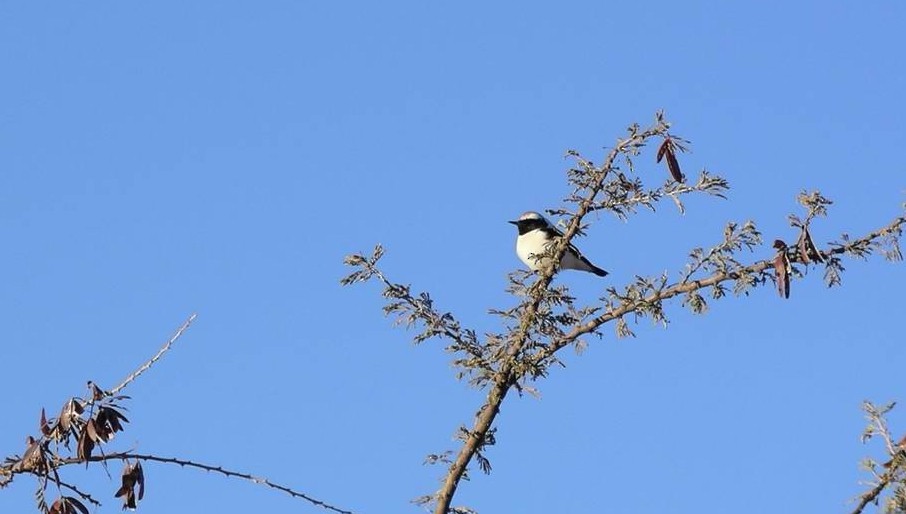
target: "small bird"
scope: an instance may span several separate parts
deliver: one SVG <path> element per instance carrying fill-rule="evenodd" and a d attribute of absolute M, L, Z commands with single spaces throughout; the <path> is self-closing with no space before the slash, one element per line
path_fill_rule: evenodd
<path fill-rule="evenodd" d="M 563 234 L 538 212 L 530 211 L 521 215 L 518 220 L 508 222 L 517 226 L 518 234 L 516 245 L 516 254 L 531 270 L 536 271 L 550 265 L 550 259 L 543 256 L 550 246 Z M 576 247 L 570 244 L 567 248 L 560 261 L 560 269 L 571 269 L 589 272 L 602 277 L 606 276 L 608 272 L 592 264 L 587 258 L 582 255 Z"/>

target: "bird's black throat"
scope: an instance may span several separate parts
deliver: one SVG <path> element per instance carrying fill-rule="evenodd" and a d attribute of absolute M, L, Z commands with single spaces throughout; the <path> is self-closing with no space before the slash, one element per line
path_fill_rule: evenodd
<path fill-rule="evenodd" d="M 514 222 L 517 226 L 519 235 L 523 235 L 534 230 L 539 229 L 543 229 L 549 227 L 546 221 L 542 219 L 526 219 Z"/>

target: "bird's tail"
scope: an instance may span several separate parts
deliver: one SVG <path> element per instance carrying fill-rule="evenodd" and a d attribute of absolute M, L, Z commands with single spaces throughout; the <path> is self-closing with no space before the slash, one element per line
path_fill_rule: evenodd
<path fill-rule="evenodd" d="M 600 277 L 604 277 L 608 275 L 607 271 L 597 267 L 593 265 L 590 265 L 591 267 L 590 271 L 596 275 Z"/>

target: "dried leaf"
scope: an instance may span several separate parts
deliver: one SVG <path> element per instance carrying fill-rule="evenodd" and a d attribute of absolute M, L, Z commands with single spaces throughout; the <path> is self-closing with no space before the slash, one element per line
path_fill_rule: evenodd
<path fill-rule="evenodd" d="M 121 486 L 115 494 L 115 497 L 124 497 L 124 503 L 123 508 L 134 510 L 136 507 L 136 500 L 142 500 L 144 495 L 145 481 L 142 467 L 139 461 L 134 463 L 125 462 L 121 479 Z M 139 489 L 136 497 L 135 490 L 137 484 Z"/>
<path fill-rule="evenodd" d="M 85 461 L 87 467 L 87 463 L 95 446 L 95 442 L 98 438 L 95 422 L 92 418 L 83 427 L 79 436 L 77 448 L 77 455 L 79 459 Z"/>
<path fill-rule="evenodd" d="M 63 496 L 65 497 L 58 498 L 52 505 L 49 510 L 49 514 L 89 514 L 88 508 L 79 500 L 73 497 Z"/>
<path fill-rule="evenodd" d="M 670 139 L 666 138 L 660 146 L 657 153 L 656 158 L 656 162 L 659 163 L 661 162 L 670 145 Z"/>
<path fill-rule="evenodd" d="M 71 398 L 64 404 L 57 422 L 58 427 L 60 428 L 58 436 L 61 438 L 67 437 L 70 432 L 76 434 L 81 424 L 81 414 L 85 411 L 81 402 L 74 398 Z"/>
<path fill-rule="evenodd" d="M 787 253 L 788 246 L 781 240 L 775 240 L 773 247 L 779 250 L 773 262 L 775 273 L 775 279 L 780 296 L 784 298 L 789 298 L 790 290 L 791 265 L 789 257 Z"/>
<path fill-rule="evenodd" d="M 480 453 L 476 453 L 475 456 L 480 468 L 485 475 L 490 474 L 492 469 L 491 463 L 485 456 Z"/>
<path fill-rule="evenodd" d="M 136 479 L 136 481 L 139 487 L 138 499 L 142 500 L 144 495 L 145 489 L 145 480 L 141 463 L 137 461 L 134 467 L 134 472 Z"/>
<path fill-rule="evenodd" d="M 677 151 L 684 151 L 684 147 L 676 142 L 672 137 L 667 136 L 659 148 L 656 157 L 656 162 L 660 163 L 663 158 L 666 157 L 668 169 L 673 179 L 677 182 L 684 182 L 685 178 L 682 172 L 676 156 Z"/>
<path fill-rule="evenodd" d="M 101 441 L 108 442 L 114 437 L 115 433 L 124 430 L 120 421 L 127 422 L 129 421 L 123 414 L 113 407 L 106 405 L 99 407 L 96 419 L 96 429 Z"/>
<path fill-rule="evenodd" d="M 111 396 L 111 393 L 107 392 L 96 385 L 93 381 L 89 380 L 87 383 L 90 395 L 93 401 L 100 401 L 106 397 Z"/>
<path fill-rule="evenodd" d="M 685 178 L 681 170 L 677 159 L 674 153 L 672 151 L 667 153 L 667 162 L 669 170 L 673 179 L 677 182 L 684 182 Z"/>
<path fill-rule="evenodd" d="M 823 263 L 824 259 L 812 239 L 807 226 L 803 226 L 801 230 L 799 239 L 797 245 L 801 261 L 807 264 L 811 262 Z"/>
<path fill-rule="evenodd" d="M 45 410 L 46 409 L 42 408 L 40 420 L 39 425 L 41 433 L 46 437 L 50 436 L 52 432 L 52 429 L 48 423 L 46 416 Z"/>
<path fill-rule="evenodd" d="M 71 511 L 66 503 L 61 497 L 52 504 L 48 511 L 48 514 L 71 514 Z"/>
<path fill-rule="evenodd" d="M 105 442 L 106 440 L 103 432 L 103 428 L 99 426 L 95 419 L 91 419 L 86 423 L 85 430 L 90 438 L 94 442 Z"/>
<path fill-rule="evenodd" d="M 82 502 L 77 499 L 73 497 L 64 497 L 65 501 L 81 514 L 89 514 L 89 510 Z"/>
<path fill-rule="evenodd" d="M 26 437 L 26 449 L 21 460 L 15 466 L 16 470 L 29 471 L 33 471 L 40 474 L 47 473 L 47 464 L 44 446 L 38 441 L 31 436 Z"/>

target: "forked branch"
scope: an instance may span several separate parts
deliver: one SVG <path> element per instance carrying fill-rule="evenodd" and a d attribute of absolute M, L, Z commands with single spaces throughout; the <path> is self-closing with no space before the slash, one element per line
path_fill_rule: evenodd
<path fill-rule="evenodd" d="M 438 334 L 454 342 L 446 349 L 468 355 L 453 362 L 479 378 L 471 383 L 488 389 L 485 403 L 480 407 L 470 428 L 462 427 L 458 435 L 462 443 L 457 453 L 443 452 L 444 457 L 429 462 L 446 462 L 449 466 L 437 493 L 417 499 L 418 504 L 434 501 L 434 513 L 465 512 L 467 508 L 451 507 L 452 500 L 472 461 L 478 459 L 483 471 L 491 468 L 482 450 L 495 443 L 494 424 L 503 402 L 512 388 L 529 389 L 525 382 L 545 376 L 549 367 L 558 362 L 557 353 L 567 346 L 583 344 L 582 336 L 599 333 L 604 325 L 616 319 L 618 335 L 631 334 L 623 317 L 633 314 L 666 323 L 663 302 L 679 296 L 696 312 L 702 312 L 707 304 L 699 291 L 709 289 L 714 299 L 726 295 L 725 283 L 733 282 L 736 295 L 775 279 L 786 296 L 794 265 L 824 264 L 827 285 L 838 285 L 841 255 L 865 257 L 877 248 L 891 261 L 901 258 L 898 242 L 906 217 L 899 216 L 885 226 L 858 239 L 846 238 L 819 250 L 810 236 L 809 226 L 816 216 L 824 216 L 830 202 L 817 192 L 800 195 L 800 202 L 809 210 L 804 220 L 791 216 L 791 226 L 801 229 L 798 243 L 791 245 L 776 240 L 777 254 L 771 259 L 742 262 L 735 255 L 742 249 L 754 250 L 761 246 L 761 235 L 750 221 L 742 225 L 728 224 L 723 242 L 709 251 L 694 249 L 692 263 L 676 282 L 670 283 L 666 273 L 655 279 L 638 278 L 621 293 L 609 288 L 610 298 L 602 298 L 603 305 L 577 308 L 564 285 L 551 286 L 556 268 L 541 268 L 531 286 L 525 283 L 526 274 L 510 274 L 510 292 L 523 299 L 517 307 L 491 312 L 504 318 L 509 331 L 503 334 L 488 334 L 479 342 L 471 331 L 462 331 L 451 315 L 435 312 L 427 294 L 411 295 L 408 287 L 391 282 L 376 268 L 383 251 L 379 245 L 370 259 L 360 255 L 348 256 L 345 263 L 359 269 L 342 280 L 345 285 L 377 277 L 384 285 L 384 294 L 391 302 L 384 312 L 401 314 L 407 325 L 421 324 L 417 342 Z M 546 261 L 558 263 L 574 237 L 583 233 L 585 216 L 594 211 L 607 211 L 624 220 L 642 208 L 654 210 L 659 201 L 668 197 L 684 212 L 680 195 L 702 193 L 723 198 L 729 184 L 722 178 L 703 171 L 696 183 L 687 184 L 675 154 L 686 149 L 686 141 L 669 133 L 669 123 L 658 113 L 655 125 L 643 130 L 635 125 L 629 128 L 629 137 L 618 141 L 598 166 L 571 151 L 578 164 L 566 174 L 574 189 L 566 201 L 572 208 L 547 211 L 566 218 L 562 237 L 545 252 Z M 666 157 L 671 179 L 657 189 L 647 189 L 635 171 L 634 159 L 653 138 L 664 138 L 657 156 Z"/>

